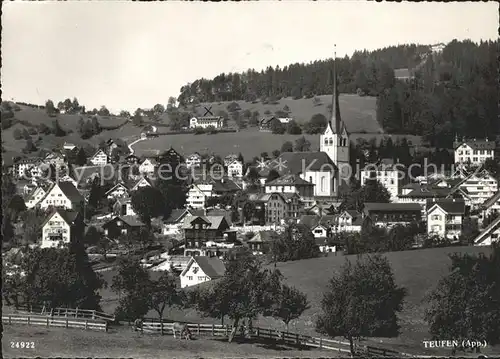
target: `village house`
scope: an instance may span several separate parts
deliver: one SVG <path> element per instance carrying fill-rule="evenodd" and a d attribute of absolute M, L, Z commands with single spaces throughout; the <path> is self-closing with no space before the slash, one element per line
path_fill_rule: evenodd
<path fill-rule="evenodd" d="M 186 157 L 185 162 L 187 168 L 196 167 L 197 167 L 201 166 L 202 160 L 202 159 L 201 155 L 197 152 L 194 153 Z"/>
<path fill-rule="evenodd" d="M 325 215 L 321 216 L 317 215 L 302 215 L 299 220 L 299 224 L 306 226 L 310 230 L 313 235 L 315 239 L 320 238 L 326 238 L 332 236 L 332 229 L 336 221 L 336 215 Z"/>
<path fill-rule="evenodd" d="M 225 266 L 223 261 L 217 258 L 213 258 L 201 256 L 191 257 L 191 258 L 186 267 L 180 275 L 181 288 L 184 288 L 200 284 L 201 283 L 217 279 L 223 277 L 225 272 Z"/>
<path fill-rule="evenodd" d="M 477 173 L 473 173 L 463 180 L 459 187 L 467 193 L 471 200 L 471 207 L 478 208 L 498 191 L 498 181 L 485 170 L 483 170 Z"/>
<path fill-rule="evenodd" d="M 259 127 L 260 131 L 265 131 L 267 132 L 272 131 L 273 126 L 273 122 L 278 122 L 283 125 L 285 125 L 289 123 L 289 122 L 293 120 L 292 118 L 281 118 L 274 116 L 267 116 L 262 118 L 259 122 Z"/>
<path fill-rule="evenodd" d="M 31 171 L 30 176 L 36 176 L 39 171 L 38 169 L 43 163 L 42 159 L 38 157 L 31 157 L 29 158 L 22 158 L 14 162 L 14 171 L 15 175 L 18 179 L 23 178 L 26 176 L 27 171 Z"/>
<path fill-rule="evenodd" d="M 221 129 L 224 125 L 224 119 L 220 116 L 204 116 L 202 117 L 194 117 L 190 119 L 190 123 L 189 126 L 191 129 L 199 127 L 206 129 L 208 127 L 212 126 L 216 129 Z"/>
<path fill-rule="evenodd" d="M 120 182 L 119 182 L 110 189 L 104 194 L 105 198 L 110 199 L 115 199 L 120 198 L 129 197 L 130 193 L 129 190 L 124 183 Z"/>
<path fill-rule="evenodd" d="M 484 230 L 479 233 L 473 241 L 474 245 L 479 246 L 491 246 L 494 242 L 498 243 L 500 236 L 500 216 L 492 221 Z"/>
<path fill-rule="evenodd" d="M 273 180 L 269 182 L 265 183 L 265 193 L 272 193 L 276 192 L 287 193 L 297 193 L 302 201 L 306 206 L 314 204 L 314 184 L 303 179 L 299 175 L 295 174 L 288 174 Z"/>
<path fill-rule="evenodd" d="M 243 165 L 240 161 L 236 160 L 234 160 L 234 161 L 228 164 L 227 167 L 227 173 L 228 177 L 235 177 L 239 178 L 243 176 Z"/>
<path fill-rule="evenodd" d="M 77 185 L 77 181 L 70 176 L 69 174 L 65 174 L 59 178 L 59 182 L 68 182 L 72 183 L 72 184 L 76 189 Z"/>
<path fill-rule="evenodd" d="M 82 236 L 84 231 L 84 224 L 83 219 L 79 213 L 80 212 L 71 211 L 60 209 L 54 209 L 47 217 L 41 226 L 42 230 L 42 235 L 41 248 L 57 247 L 63 244 L 68 244 L 74 238 L 78 238 Z"/>
<path fill-rule="evenodd" d="M 55 207 L 62 208 L 70 210 L 79 210 L 79 207 L 85 200 L 81 193 L 77 190 L 71 182 L 59 182 L 53 184 L 51 188 L 47 190 L 45 197 L 39 202 L 41 209 L 46 209 L 50 207 Z"/>
<path fill-rule="evenodd" d="M 224 167 L 228 167 L 229 164 L 238 159 L 239 156 L 235 154 L 230 154 L 226 156 L 225 155 L 223 162 Z"/>
<path fill-rule="evenodd" d="M 118 198 L 114 204 L 113 205 L 113 212 L 118 215 L 121 216 L 137 216 L 136 212 L 135 212 L 131 203 L 131 198 L 129 197 L 121 197 L 123 198 Z"/>
<path fill-rule="evenodd" d="M 459 141 L 457 137 L 456 137 L 453 145 L 455 162 L 457 164 L 470 164 L 476 166 L 481 164 L 485 162 L 487 158 L 493 159 L 496 146 L 494 141 L 490 141 L 487 139 L 483 140 L 479 140 L 473 139 Z"/>
<path fill-rule="evenodd" d="M 139 168 L 139 173 L 143 174 L 144 175 L 153 175 L 158 164 L 156 159 L 152 158 L 146 158 L 140 163 Z"/>
<path fill-rule="evenodd" d="M 89 161 L 92 165 L 97 166 L 104 166 L 108 164 L 108 156 L 102 149 L 98 149 L 90 158 Z"/>
<path fill-rule="evenodd" d="M 422 207 L 417 203 L 364 203 L 363 218 L 370 217 L 373 223 L 378 226 L 387 227 L 398 224 L 404 225 L 420 221 L 422 217 Z"/>
<path fill-rule="evenodd" d="M 188 207 L 195 208 L 205 208 L 208 197 L 209 199 L 212 195 L 213 185 L 206 181 L 200 181 L 200 182 L 192 184 L 187 194 L 186 203 Z"/>
<path fill-rule="evenodd" d="M 264 230 L 262 231 L 258 231 L 252 238 L 247 241 L 247 245 L 254 255 L 259 255 L 266 254 L 272 241 L 276 239 L 277 235 L 275 231 Z"/>
<path fill-rule="evenodd" d="M 137 233 L 146 225 L 134 216 L 122 215 L 121 216 L 117 216 L 103 224 L 102 227 L 106 236 L 111 239 L 117 239 L 122 235 L 126 235 L 134 233 Z"/>
<path fill-rule="evenodd" d="M 398 68 L 400 69 L 395 69 L 394 72 L 395 79 L 409 83 L 414 77 L 414 72 L 407 68 Z"/>
<path fill-rule="evenodd" d="M 458 240 L 462 232 L 462 224 L 466 209 L 465 202 L 461 199 L 442 199 L 440 200 L 428 200 L 426 213 L 427 221 L 427 233 L 430 235 L 435 235 L 445 239 Z"/>
<path fill-rule="evenodd" d="M 497 191 L 497 192 L 482 204 L 481 203 L 480 210 L 480 220 L 483 221 L 490 216 L 495 216 L 499 214 L 500 214 L 500 191 Z"/>
<path fill-rule="evenodd" d="M 150 179 L 146 177 L 141 177 L 139 180 L 134 183 L 133 182 L 128 186 L 130 189 L 130 193 L 131 193 L 139 189 L 139 188 L 148 187 L 152 187 L 152 184 Z"/>
<path fill-rule="evenodd" d="M 100 184 L 103 185 L 109 183 L 115 183 L 118 172 L 112 164 L 108 164 L 101 166 L 91 166 L 73 167 L 74 177 L 77 181 L 78 188 L 82 188 L 91 185 L 93 181 L 97 178 L 100 180 Z"/>
<path fill-rule="evenodd" d="M 172 235 L 177 234 L 180 232 L 185 216 L 205 216 L 205 209 L 195 209 L 187 208 L 185 209 L 173 209 L 170 215 L 167 219 L 163 221 L 162 230 L 162 235 Z"/>
<path fill-rule="evenodd" d="M 334 232 L 353 232 L 360 233 L 362 228 L 363 220 L 362 214 L 354 210 L 346 210 L 336 217 L 335 225 L 334 228 Z"/>
<path fill-rule="evenodd" d="M 63 150 L 73 151 L 76 147 L 74 144 L 66 142 L 64 142 L 63 146 Z"/>
<path fill-rule="evenodd" d="M 66 166 L 65 158 L 64 157 L 61 153 L 55 152 L 49 152 L 45 157 L 43 161 L 45 163 L 54 166 L 54 168 L 58 171 Z"/>
<path fill-rule="evenodd" d="M 185 246 L 184 251 L 184 256 L 195 256 L 199 255 L 204 256 L 214 256 L 218 257 L 224 250 L 218 247 L 208 247 L 206 242 L 232 243 L 236 242 L 236 232 L 230 230 L 230 226 L 227 222 L 224 216 L 185 216 L 182 228 L 184 235 Z"/>
<path fill-rule="evenodd" d="M 403 165 L 398 163 L 394 164 L 392 159 L 383 159 L 376 165 L 368 165 L 361 170 L 360 177 L 361 186 L 364 186 L 368 180 L 372 178 L 372 176 L 386 188 L 390 194 L 392 202 L 397 202 L 400 190 L 402 179 L 402 173 Z"/>
<path fill-rule="evenodd" d="M 256 207 L 257 217 L 262 217 L 265 224 L 274 224 L 276 225 L 284 223 L 284 221 L 289 220 L 298 221 L 302 205 L 300 198 L 296 193 L 253 193 L 249 195 L 249 200 L 255 203 Z"/>
<path fill-rule="evenodd" d="M 211 181 L 212 187 L 212 196 L 220 196 L 226 194 L 234 194 L 240 190 L 241 190 L 241 188 L 233 179 L 225 178 L 223 176 L 223 178 Z"/>
<path fill-rule="evenodd" d="M 47 189 L 45 186 L 38 186 L 26 196 L 25 201 L 26 208 L 29 209 L 36 207 L 45 196 L 46 196 L 48 187 Z"/>

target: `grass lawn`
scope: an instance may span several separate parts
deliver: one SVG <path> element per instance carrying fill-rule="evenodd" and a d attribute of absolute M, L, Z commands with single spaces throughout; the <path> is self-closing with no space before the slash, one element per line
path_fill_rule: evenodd
<path fill-rule="evenodd" d="M 336 357 L 336 352 L 305 349 L 301 350 L 294 347 L 274 346 L 269 343 L 259 343 L 237 342 L 229 343 L 221 338 L 195 338 L 191 341 L 176 339 L 171 336 L 142 335 L 133 331 L 128 327 L 113 328 L 107 333 L 74 329 L 52 328 L 45 328 L 41 326 L 13 325 L 5 325 L 3 334 L 2 347 L 3 357 L 7 358 L 20 357 L 122 357 L 145 358 L 197 358 L 201 357 L 220 358 L 237 357 L 270 358 L 283 356 L 290 357 Z M 11 342 L 34 342 L 35 349 L 21 349 L 11 348 Z"/>
<path fill-rule="evenodd" d="M 490 248 L 474 247 L 454 247 L 450 248 L 439 248 L 387 253 L 385 255 L 389 260 L 394 271 L 397 284 L 407 288 L 408 294 L 403 310 L 400 315 L 401 335 L 396 338 L 371 338 L 367 342 L 372 344 L 385 345 L 389 348 L 406 352 L 432 355 L 437 353 L 423 347 L 422 341 L 430 338 L 427 325 L 423 319 L 426 304 L 423 300 L 427 292 L 435 287 L 442 276 L 447 274 L 451 261 L 447 255 L 456 252 L 473 254 L 484 253 L 489 253 Z M 315 319 L 320 312 L 320 302 L 329 280 L 334 273 L 338 273 L 347 258 L 352 261 L 356 260 L 356 256 L 331 256 L 277 264 L 277 268 L 282 272 L 287 283 L 294 286 L 307 294 L 311 308 L 305 312 L 301 318 L 290 323 L 290 331 L 319 336 L 314 329 Z M 189 322 L 212 323 L 221 323 L 210 318 L 203 318 L 199 313 L 192 309 L 181 310 L 177 309 L 165 310 L 164 316 L 169 319 Z M 102 305 L 104 312 L 111 312 L 116 308 L 118 296 L 108 288 L 101 291 L 103 297 Z M 256 326 L 284 329 L 283 323 L 272 318 L 259 318 Z M 102 273 L 105 280 L 109 283 L 116 272 L 111 271 Z M 156 312 L 150 311 L 147 317 L 157 317 Z M 500 353 L 500 348 L 494 349 Z"/>

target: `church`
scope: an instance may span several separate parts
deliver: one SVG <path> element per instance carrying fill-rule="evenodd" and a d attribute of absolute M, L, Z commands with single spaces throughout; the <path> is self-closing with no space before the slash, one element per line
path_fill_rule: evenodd
<path fill-rule="evenodd" d="M 349 149 L 350 145 L 349 134 L 345 125 L 341 119 L 338 98 L 335 64 L 334 58 L 333 76 L 332 113 L 325 130 L 320 136 L 320 146 L 319 151 L 303 152 L 290 152 L 282 153 L 274 162 L 279 165 L 273 167 L 279 172 L 281 176 L 287 174 L 298 174 L 302 179 L 314 184 L 314 196 L 316 200 L 324 202 L 333 201 L 339 196 L 339 187 L 343 182 L 349 183 L 350 168 Z"/>

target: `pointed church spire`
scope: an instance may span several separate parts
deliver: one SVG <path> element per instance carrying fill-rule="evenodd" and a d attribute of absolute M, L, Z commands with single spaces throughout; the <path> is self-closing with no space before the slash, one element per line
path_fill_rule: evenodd
<path fill-rule="evenodd" d="M 333 75 L 332 84 L 333 88 L 332 105 L 331 126 L 334 132 L 337 133 L 339 129 L 338 129 L 337 125 L 336 114 L 337 109 L 336 106 L 336 102 L 337 91 L 336 87 L 337 83 L 336 76 L 336 44 L 334 44 L 334 48 L 333 69 Z"/>
<path fill-rule="evenodd" d="M 336 62 L 336 43 L 335 46 L 333 64 L 333 77 L 332 82 L 333 86 L 332 105 L 332 112 L 331 116 L 330 125 L 334 133 L 340 133 L 342 129 L 341 128 L 341 120 L 339 114 L 339 107 L 338 100 L 337 85 Z"/>

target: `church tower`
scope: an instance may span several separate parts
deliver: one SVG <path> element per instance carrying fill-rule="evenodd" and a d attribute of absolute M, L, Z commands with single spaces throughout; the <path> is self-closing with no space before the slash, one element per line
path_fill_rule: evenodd
<path fill-rule="evenodd" d="M 320 137 L 320 151 L 326 153 L 337 166 L 342 174 L 346 174 L 349 170 L 349 145 L 350 147 L 349 135 L 345 126 L 340 116 L 340 111 L 338 99 L 336 67 L 336 54 L 335 52 L 333 67 L 333 85 L 332 108 L 332 112 L 331 117 L 324 132 Z M 343 181 L 348 181 L 344 176 L 340 176 Z"/>

